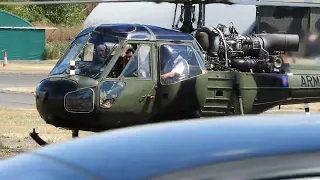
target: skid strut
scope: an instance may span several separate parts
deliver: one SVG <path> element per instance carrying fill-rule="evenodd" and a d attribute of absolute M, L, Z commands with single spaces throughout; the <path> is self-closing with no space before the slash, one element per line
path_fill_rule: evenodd
<path fill-rule="evenodd" d="M 50 143 L 48 143 L 41 138 L 35 130 L 35 128 L 33 128 L 33 130 L 30 134 L 31 138 L 38 144 L 41 146 L 45 146 L 46 145 Z M 75 138 L 79 136 L 79 130 L 72 130 L 72 138 Z"/>
<path fill-rule="evenodd" d="M 36 133 L 35 128 L 33 128 L 33 132 L 30 133 L 30 135 L 35 142 L 41 146 L 42 146 L 49 144 L 40 137 L 39 136 L 37 132 Z"/>

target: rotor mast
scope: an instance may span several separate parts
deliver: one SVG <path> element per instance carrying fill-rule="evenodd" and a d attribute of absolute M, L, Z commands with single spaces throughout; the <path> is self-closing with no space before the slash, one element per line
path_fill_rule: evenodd
<path fill-rule="evenodd" d="M 205 6 L 206 4 L 204 0 L 202 0 L 199 2 L 195 4 L 199 4 L 199 10 L 197 23 L 197 27 L 195 28 L 194 29 L 193 24 L 196 20 L 195 19 L 195 8 L 194 4 L 196 3 L 192 2 L 193 1 L 183 3 L 183 7 L 182 5 L 181 8 L 180 22 L 182 22 L 182 26 L 178 29 L 181 31 L 187 33 L 191 33 L 197 29 L 201 28 L 201 27 L 205 26 Z M 175 29 L 178 28 L 177 25 L 172 24 Z M 176 17 L 176 13 L 175 11 L 175 15 Z M 174 20 L 175 22 L 175 17 Z"/>
<path fill-rule="evenodd" d="M 201 27 L 205 26 L 205 6 L 206 6 L 205 2 L 201 1 L 199 4 L 199 8 L 198 21 L 197 28 L 201 28 Z"/>

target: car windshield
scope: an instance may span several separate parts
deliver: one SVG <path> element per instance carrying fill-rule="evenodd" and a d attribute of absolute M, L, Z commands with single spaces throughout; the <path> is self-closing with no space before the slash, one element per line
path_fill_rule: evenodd
<path fill-rule="evenodd" d="M 78 75 L 94 78 L 94 79 L 98 78 L 103 71 L 105 66 L 111 59 L 115 51 L 119 46 L 120 40 L 115 37 L 106 35 L 96 32 L 91 32 L 93 33 L 88 33 L 77 37 L 71 44 L 69 48 L 61 59 L 54 68 L 50 74 L 50 75 L 65 74 L 69 74 L 70 70 L 70 61 L 73 60 L 75 61 L 75 74 Z"/>

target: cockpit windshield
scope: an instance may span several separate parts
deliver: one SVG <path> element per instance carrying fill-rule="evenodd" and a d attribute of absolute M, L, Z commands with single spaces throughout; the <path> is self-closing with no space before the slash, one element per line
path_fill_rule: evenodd
<path fill-rule="evenodd" d="M 194 45 L 196 51 L 198 55 L 198 57 L 200 61 L 199 63 L 203 70 L 207 69 L 205 67 L 206 61 L 204 55 L 201 50 L 200 48 L 201 48 L 200 44 L 199 43 L 195 43 L 195 47 Z"/>
<path fill-rule="evenodd" d="M 108 63 L 111 59 L 116 49 L 119 47 L 120 39 L 97 32 L 91 32 L 93 33 L 88 33 L 77 37 L 71 44 L 65 55 L 61 59 L 54 68 L 50 74 L 51 75 L 70 73 L 70 61 L 73 60 L 75 61 L 75 74 L 78 75 L 94 78 L 94 79 L 99 78 L 102 71 L 103 73 L 104 68 Z"/>

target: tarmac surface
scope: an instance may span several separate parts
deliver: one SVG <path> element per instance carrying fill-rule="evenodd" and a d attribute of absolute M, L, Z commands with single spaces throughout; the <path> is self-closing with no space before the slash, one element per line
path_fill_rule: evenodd
<path fill-rule="evenodd" d="M 36 87 L 40 82 L 43 79 L 48 76 L 45 74 L 14 74 L 4 73 L 0 73 L 0 88 L 15 87 Z"/>
<path fill-rule="evenodd" d="M 48 75 L 44 74 L 14 74 L 0 73 L 0 90 L 1 88 L 5 88 L 30 87 L 36 87 L 40 82 L 43 79 Z M 22 108 L 34 109 L 35 108 L 35 104 L 34 95 L 31 93 L 21 93 L 6 91 L 0 91 L 0 106 Z"/>

